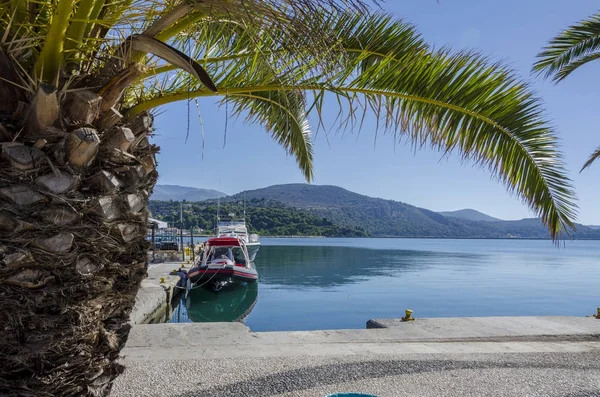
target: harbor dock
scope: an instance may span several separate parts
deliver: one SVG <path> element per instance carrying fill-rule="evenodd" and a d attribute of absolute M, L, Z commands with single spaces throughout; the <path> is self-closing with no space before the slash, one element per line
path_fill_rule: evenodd
<path fill-rule="evenodd" d="M 134 325 L 138 324 L 155 323 L 160 323 L 168 319 L 172 311 L 170 306 L 175 296 L 182 291 L 176 287 L 181 277 L 174 275 L 170 275 L 171 271 L 179 269 L 183 265 L 189 267 L 190 265 L 185 262 L 179 261 L 177 262 L 168 262 L 150 265 L 147 272 L 148 276 L 142 282 L 136 298 L 135 305 L 130 316 L 130 323 Z"/>
<path fill-rule="evenodd" d="M 593 317 L 482 317 L 417 319 L 407 322 L 396 319 L 374 319 L 366 322 L 366 329 L 280 332 L 253 332 L 242 323 L 184 323 L 144 324 L 159 318 L 162 308 L 167 308 L 176 290 L 177 277 L 167 273 L 182 266 L 181 262 L 152 265 L 140 292 L 132 318 L 133 327 L 120 359 L 126 370 L 115 380 L 111 396 L 159 396 L 320 397 L 336 392 L 362 392 L 384 397 L 413 396 L 556 396 L 583 397 L 600 396 L 600 320 Z"/>
<path fill-rule="evenodd" d="M 389 321 L 390 328 L 371 329 L 282 332 L 252 332 L 242 323 L 147 324 L 134 326 L 122 355 L 125 372 L 115 381 L 112 396 L 277 396 L 318 397 L 341 391 L 371 393 L 381 397 L 414 396 L 598 396 L 600 391 L 600 321 L 594 318 L 550 317 L 507 317 L 503 318 L 475 318 L 423 319 L 408 323 L 391 320 L 377 320 L 381 325 Z"/>

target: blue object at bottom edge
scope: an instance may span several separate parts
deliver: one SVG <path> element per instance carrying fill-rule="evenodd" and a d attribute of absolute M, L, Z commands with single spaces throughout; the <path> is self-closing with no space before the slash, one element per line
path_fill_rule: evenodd
<path fill-rule="evenodd" d="M 353 393 L 338 393 L 334 394 L 331 394 L 325 397 L 377 397 L 377 396 L 369 394 Z"/>

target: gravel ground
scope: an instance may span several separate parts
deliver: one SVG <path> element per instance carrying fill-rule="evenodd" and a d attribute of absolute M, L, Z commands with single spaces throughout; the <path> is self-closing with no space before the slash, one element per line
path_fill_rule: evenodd
<path fill-rule="evenodd" d="M 521 353 L 499 354 L 418 354 L 323 356 L 145 361 L 125 361 L 127 369 L 114 385 L 111 397 L 144 396 L 211 397 L 266 397 L 270 396 L 289 397 L 321 397 L 333 392 L 356 392 L 371 393 L 381 397 L 420 396 L 481 396 L 600 397 L 600 357 L 597 352 L 585 353 Z"/>

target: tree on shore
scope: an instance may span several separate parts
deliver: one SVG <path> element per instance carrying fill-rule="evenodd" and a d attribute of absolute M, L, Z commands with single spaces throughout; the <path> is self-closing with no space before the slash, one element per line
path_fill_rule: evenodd
<path fill-rule="evenodd" d="M 146 223 L 148 198 L 157 179 L 155 155 L 159 149 L 149 139 L 153 130 L 153 108 L 170 103 L 202 97 L 218 97 L 230 110 L 230 116 L 241 115 L 262 126 L 297 162 L 307 181 L 313 177 L 310 113 L 321 123 L 325 102 L 339 107 L 337 122 L 342 130 L 361 126 L 365 113 L 375 114 L 382 130 L 397 139 L 457 153 L 485 167 L 542 218 L 554 239 L 571 227 L 575 214 L 574 195 L 563 168 L 555 134 L 543 118 L 540 101 L 508 70 L 475 54 L 431 49 L 409 24 L 369 9 L 358 0 L 201 0 L 180 2 L 89 0 L 13 0 L 0 3 L 0 363 L 0 395 L 105 395 L 113 378 L 123 369 L 115 362 L 129 332 L 128 317 L 147 265 Z"/>
<path fill-rule="evenodd" d="M 569 27 L 549 41 L 549 42 L 542 52 L 538 54 L 538 60 L 533 67 L 533 71 L 543 75 L 547 78 L 551 78 L 555 83 L 559 83 L 570 75 L 576 70 L 590 62 L 600 59 L 600 13 L 597 13 Z M 600 156 L 600 147 L 597 147 L 582 167 L 581 172 L 593 164 Z"/>

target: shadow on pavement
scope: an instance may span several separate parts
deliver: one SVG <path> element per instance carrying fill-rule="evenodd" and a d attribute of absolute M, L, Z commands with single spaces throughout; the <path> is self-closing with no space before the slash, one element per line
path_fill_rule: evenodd
<path fill-rule="evenodd" d="M 275 373 L 262 377 L 185 393 L 178 397 L 211 397 L 242 396 L 257 396 L 266 397 L 327 385 L 357 381 L 363 379 L 399 375 L 406 375 L 429 372 L 438 372 L 460 370 L 487 369 L 562 369 L 588 371 L 595 371 L 600 370 L 600 362 L 595 366 L 583 365 L 579 367 L 573 364 L 565 365 L 554 363 L 531 363 L 501 361 L 497 363 L 484 361 L 421 360 L 383 360 L 352 363 L 334 364 L 303 368 Z M 600 397 L 600 391 L 584 391 L 564 397 Z"/>

